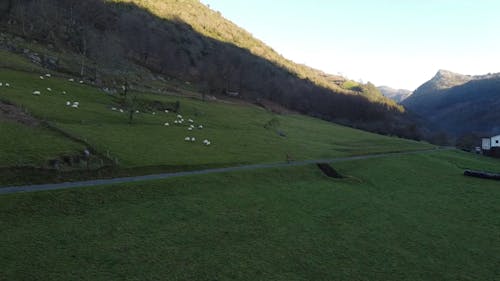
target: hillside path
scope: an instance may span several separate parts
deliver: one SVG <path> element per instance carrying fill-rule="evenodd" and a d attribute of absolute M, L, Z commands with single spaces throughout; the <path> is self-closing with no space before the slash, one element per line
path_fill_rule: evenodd
<path fill-rule="evenodd" d="M 327 159 L 318 159 L 287 162 L 271 163 L 255 164 L 231 167 L 209 169 L 201 170 L 178 172 L 166 173 L 138 176 L 107 179 L 101 179 L 73 182 L 68 182 L 52 184 L 29 185 L 0 187 L 0 194 L 7 194 L 27 192 L 32 192 L 63 189 L 77 188 L 101 185 L 128 183 L 171 178 L 184 176 L 210 174 L 228 172 L 270 168 L 289 167 L 302 166 L 321 163 L 334 163 L 357 160 L 377 158 L 389 156 L 427 153 L 446 150 L 452 150 L 456 148 L 436 148 L 436 149 L 413 151 L 383 153 L 344 157 Z"/>

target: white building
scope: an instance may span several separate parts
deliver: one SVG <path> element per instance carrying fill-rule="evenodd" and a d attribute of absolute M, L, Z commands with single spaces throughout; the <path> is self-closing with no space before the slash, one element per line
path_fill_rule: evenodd
<path fill-rule="evenodd" d="M 499 135 L 491 137 L 483 138 L 482 139 L 482 149 L 485 150 L 490 150 L 493 148 L 500 148 L 500 135 Z"/>
<path fill-rule="evenodd" d="M 500 147 L 500 135 L 495 136 L 491 137 L 491 147 Z"/>

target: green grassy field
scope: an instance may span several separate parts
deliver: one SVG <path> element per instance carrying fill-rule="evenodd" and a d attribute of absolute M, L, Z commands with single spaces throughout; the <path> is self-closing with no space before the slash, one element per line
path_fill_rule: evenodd
<path fill-rule="evenodd" d="M 60 155 L 72 154 L 76 151 L 83 151 L 83 145 L 76 143 L 49 130 L 40 126 L 35 127 L 31 127 L 8 121 L 0 121 L 0 131 L 2 135 L 0 138 L 0 158 L 1 160 L 0 167 L 17 166 L 27 166 L 29 165 L 42 166 L 46 164 L 47 159 L 52 159 Z"/>
<path fill-rule="evenodd" d="M 500 171 L 500 162 L 453 151 L 389 157 L 340 163 L 334 166 L 348 178 L 340 180 L 327 178 L 313 166 L 206 175 L 132 184 L 38 193 L 0 196 L 0 280 L 498 280 L 500 259 L 500 186 L 498 182 L 464 177 L 462 173 L 464 167 Z"/>
<path fill-rule="evenodd" d="M 204 102 L 193 99 L 143 93 L 134 93 L 143 104 L 170 104 L 180 101 L 180 111 L 187 123 L 177 127 L 172 123 L 176 118 L 174 113 L 157 112 L 153 115 L 153 109 L 141 109 L 141 113 L 135 114 L 133 125 L 128 124 L 128 114 L 112 111 L 111 107 L 121 107 L 119 98 L 87 85 L 68 81 L 66 78 L 50 78 L 40 79 L 38 74 L 5 70 L 0 70 L 0 80 L 11 82 L 11 88 L 1 88 L 0 97 L 25 108 L 38 118 L 44 120 L 89 143 L 99 151 L 117 159 L 120 166 L 124 168 L 170 166 L 218 166 L 251 163 L 284 161 L 288 153 L 295 160 L 333 157 L 362 154 L 424 149 L 431 148 L 429 144 L 378 135 L 341 126 L 309 117 L 297 115 L 275 115 L 253 105 L 230 104 L 219 102 Z M 194 119 L 196 126 L 200 124 L 204 126 L 203 130 L 196 129 L 191 132 L 187 130 L 188 118 Z M 65 105 L 67 101 L 77 101 L 81 104 L 78 110 Z M 184 142 L 185 136 L 193 136 L 198 140 L 194 143 Z M 213 143 L 209 147 L 201 145 L 202 139 L 208 139 Z M 39 96 L 31 95 L 35 89 L 43 93 Z M 164 122 L 170 122 L 169 128 L 164 126 Z M 35 133 L 32 140 L 37 140 Z"/>

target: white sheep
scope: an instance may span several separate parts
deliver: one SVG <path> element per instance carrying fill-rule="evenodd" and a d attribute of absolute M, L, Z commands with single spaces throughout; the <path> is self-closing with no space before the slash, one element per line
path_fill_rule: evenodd
<path fill-rule="evenodd" d="M 39 79 L 44 80 L 44 77 L 42 76 L 39 77 L 41 78 Z"/>
<path fill-rule="evenodd" d="M 152 112 L 152 115 L 156 115 L 156 112 Z"/>
<path fill-rule="evenodd" d="M 188 130 L 191 131 L 194 129 L 190 127 L 189 126 Z"/>
<path fill-rule="evenodd" d="M 178 124 L 178 121 L 176 120 L 174 120 L 174 124 Z"/>
<path fill-rule="evenodd" d="M 51 92 L 53 90 L 51 88 L 47 88 L 47 91 Z"/>
<path fill-rule="evenodd" d="M 78 108 L 78 105 L 76 104 L 71 105 L 72 108 Z"/>
<path fill-rule="evenodd" d="M 185 137 L 184 141 L 185 140 L 186 141 L 190 141 L 192 139 L 189 137 Z"/>
<path fill-rule="evenodd" d="M 71 104 L 70 100 L 69 102 L 68 100 L 66 103 L 67 106 L 70 106 Z"/>
<path fill-rule="evenodd" d="M 165 113 L 169 113 L 169 110 L 164 110 Z"/>
<path fill-rule="evenodd" d="M 73 82 L 76 81 L 72 78 L 68 79 L 69 82 Z"/>
<path fill-rule="evenodd" d="M 195 122 L 191 119 L 188 119 L 189 124 L 190 123 L 191 123 Z"/>
<path fill-rule="evenodd" d="M 191 142 L 195 142 L 196 141 L 195 137 L 191 137 Z"/>
<path fill-rule="evenodd" d="M 140 113 L 140 111 L 138 110 L 136 110 L 135 113 Z"/>
<path fill-rule="evenodd" d="M 82 80 L 80 80 L 79 83 L 82 84 L 85 82 Z"/>
<path fill-rule="evenodd" d="M 123 109 L 119 109 L 120 113 L 123 113 L 125 111 Z"/>
<path fill-rule="evenodd" d="M 114 107 L 111 108 L 112 111 L 116 111 L 118 109 Z"/>
<path fill-rule="evenodd" d="M 182 115 L 179 115 L 178 113 L 177 117 L 178 119 L 182 119 Z"/>
<path fill-rule="evenodd" d="M 203 129 L 203 125 L 199 125 L 198 128 L 199 129 Z"/>
<path fill-rule="evenodd" d="M 38 96 L 42 93 L 39 91 L 35 91 L 31 94 L 35 95 L 39 95 Z"/>
<path fill-rule="evenodd" d="M 0 82 L 0 87 L 2 87 L 2 82 Z"/>
<path fill-rule="evenodd" d="M 9 83 L 5 83 L 6 88 L 7 87 L 10 87 L 10 84 Z"/>
<path fill-rule="evenodd" d="M 74 103 L 73 101 L 73 105 L 76 105 L 78 107 L 79 106 L 79 102 L 75 101 Z"/>
<path fill-rule="evenodd" d="M 50 78 L 51 76 L 51 74 L 45 74 L 46 77 Z"/>
<path fill-rule="evenodd" d="M 66 94 L 66 91 L 62 91 L 62 94 Z"/>
<path fill-rule="evenodd" d="M 165 121 L 164 126 L 169 126 L 169 124 L 170 123 L 166 122 Z"/>
<path fill-rule="evenodd" d="M 211 144 L 211 142 L 206 139 L 203 141 L 203 144 L 207 145 L 207 146 Z"/>

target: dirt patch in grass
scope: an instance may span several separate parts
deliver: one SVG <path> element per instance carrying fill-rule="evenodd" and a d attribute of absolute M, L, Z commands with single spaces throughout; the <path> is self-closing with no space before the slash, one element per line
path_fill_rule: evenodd
<path fill-rule="evenodd" d="M 327 163 L 318 163 L 317 165 L 320 170 L 327 176 L 333 178 L 345 178 L 332 167 Z"/>
<path fill-rule="evenodd" d="M 34 127 L 39 125 L 40 121 L 30 115 L 21 108 L 9 102 L 0 100 L 0 121 L 12 121 L 20 123 L 29 126 Z"/>

